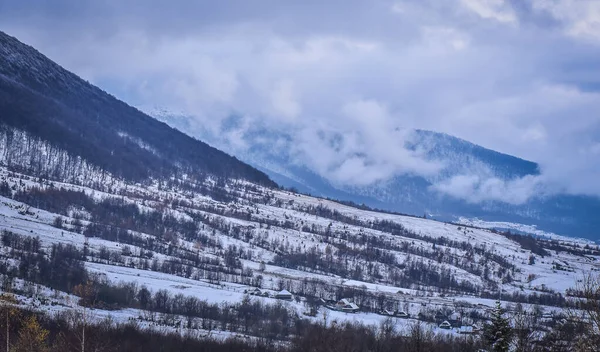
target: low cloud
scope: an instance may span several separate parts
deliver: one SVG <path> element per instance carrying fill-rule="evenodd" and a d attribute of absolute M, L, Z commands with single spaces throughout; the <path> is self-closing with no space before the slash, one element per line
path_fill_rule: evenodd
<path fill-rule="evenodd" d="M 218 137 L 217 145 L 232 152 L 245 151 L 258 141 L 280 152 L 339 184 L 368 185 L 400 174 L 420 175 L 431 181 L 433 190 L 472 202 L 495 200 L 519 205 L 532 197 L 559 192 L 600 196 L 600 116 L 600 86 L 598 6 L 594 1 L 558 1 L 538 0 L 516 7 L 514 2 L 493 0 L 364 2 L 360 1 L 295 3 L 235 1 L 231 3 L 184 1 L 177 2 L 133 0 L 110 2 L 55 0 L 51 6 L 40 1 L 3 4 L 0 13 L 1 29 L 31 44 L 61 64 L 135 106 L 157 106 L 189 117 L 190 130 Z M 414 128 L 444 132 L 495 150 L 538 162 L 542 175 L 509 180 L 477 165 L 466 165 L 459 173 L 444 177 L 445 161 L 426 157 L 427 150 L 405 148 Z M 234 115 L 236 123 L 224 129 Z M 260 133 L 268 130 L 272 138 Z"/>
<path fill-rule="evenodd" d="M 589 41 L 600 42 L 600 2 L 593 0 L 536 0 L 532 2 L 532 7 L 535 11 L 544 12 L 548 14 L 561 24 L 561 29 L 568 35 L 578 39 Z"/>
<path fill-rule="evenodd" d="M 301 107 L 295 92 L 293 84 L 291 81 L 281 81 L 276 84 L 271 93 L 271 103 L 274 110 L 272 115 L 280 116 L 284 119 L 293 120 L 301 113 Z"/>
<path fill-rule="evenodd" d="M 409 150 L 406 146 L 411 137 L 412 130 L 398 130 L 395 126 L 395 118 L 391 116 L 386 107 L 373 100 L 358 100 L 344 104 L 341 110 L 342 119 L 329 123 L 321 121 L 321 129 L 315 131 L 311 126 L 305 126 L 303 131 L 294 142 L 295 155 L 305 164 L 327 178 L 344 185 L 366 185 L 385 180 L 399 174 L 413 174 L 425 176 L 432 176 L 441 170 L 441 163 L 427 159 L 422 151 Z"/>
<path fill-rule="evenodd" d="M 491 19 L 503 23 L 508 23 L 513 24 L 517 22 L 517 18 L 512 8 L 508 2 L 503 0 L 460 0 L 463 6 L 484 19 Z"/>
<path fill-rule="evenodd" d="M 509 180 L 505 180 L 497 178 L 483 178 L 478 175 L 457 175 L 429 187 L 433 190 L 459 199 L 463 199 L 471 203 L 478 203 L 486 201 L 497 201 L 515 205 L 520 205 L 526 203 L 531 197 L 543 197 L 549 195 L 544 187 L 540 176 L 527 176 Z"/>

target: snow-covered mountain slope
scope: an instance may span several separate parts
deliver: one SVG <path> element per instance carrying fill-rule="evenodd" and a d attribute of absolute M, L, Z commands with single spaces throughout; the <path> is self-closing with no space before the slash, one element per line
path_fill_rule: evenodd
<path fill-rule="evenodd" d="M 560 304 L 555 293 L 565 295 L 566 290 L 575 286 L 584 273 L 599 268 L 600 249 L 591 242 L 558 237 L 551 241 L 530 239 L 521 243 L 493 231 L 427 219 L 362 210 L 326 200 L 257 186 L 241 181 L 232 181 L 224 185 L 204 183 L 204 193 L 158 182 L 148 187 L 115 181 L 96 188 L 29 177 L 1 168 L 0 175 L 4 197 L 0 201 L 0 229 L 26 236 L 40 237 L 43 248 L 61 242 L 87 248 L 89 261 L 118 266 L 125 265 L 138 270 L 162 271 L 168 276 L 149 274 L 172 281 L 173 288 L 184 281 L 178 277 L 206 282 L 205 286 L 210 287 L 210 282 L 231 282 L 237 289 L 231 299 L 238 299 L 243 289 L 258 285 L 271 291 L 284 287 L 298 296 L 307 296 L 307 278 L 319 291 L 318 296 L 335 300 L 338 288 L 365 289 L 373 294 L 384 293 L 392 307 L 408 300 L 401 293 L 410 294 L 415 303 L 423 301 L 449 304 L 458 299 L 478 303 L 484 297 L 495 298 L 501 291 L 507 300 L 535 302 L 530 296 L 547 296 L 548 304 Z M 216 201 L 212 195 L 224 190 L 227 201 Z M 111 273 L 112 269 L 90 264 L 91 270 Z M 162 266 L 166 262 L 181 262 L 178 270 Z M 205 259 L 190 262 L 188 252 Z M 199 264 L 205 261 L 212 261 L 210 268 Z M 105 259 L 100 260 L 103 252 L 120 254 L 115 256 L 104 254 Z M 68 199 L 68 207 L 59 206 Z M 217 289 L 230 290 L 219 286 L 212 286 Z M 227 293 L 217 299 L 227 299 Z"/>
<path fill-rule="evenodd" d="M 522 224 L 569 236 L 583 237 L 599 240 L 600 218 L 594 215 L 600 211 L 600 200 L 592 197 L 561 194 L 545 195 L 534 194 L 525 201 L 496 200 L 483 198 L 466 200 L 440 190 L 455 177 L 476 178 L 480 180 L 490 179 L 509 183 L 520 178 L 534 177 L 539 174 L 538 164 L 484 148 L 461 139 L 441 133 L 419 130 L 412 131 L 406 145 L 407 149 L 419 150 L 426 159 L 444 165 L 438 173 L 426 177 L 408 174 L 400 174 L 366 185 L 336 182 L 312 168 L 298 155 L 291 135 L 263 126 L 246 126 L 240 129 L 239 118 L 233 117 L 223 122 L 216 132 L 196 123 L 193 117 L 157 109 L 147 109 L 152 116 L 180 130 L 202 139 L 232 154 L 265 172 L 280 185 L 293 188 L 305 193 L 367 205 L 371 207 L 419 215 L 424 214 L 445 221 L 456 221 L 461 217 Z M 231 143 L 230 139 L 235 139 L 237 143 Z"/>
<path fill-rule="evenodd" d="M 265 187 L 239 180 L 220 181 L 208 179 L 201 183 L 180 179 L 142 185 L 110 178 L 103 182 L 60 182 L 10 171 L 0 167 L 0 228 L 3 246 L 0 253 L 4 263 L 0 270 L 11 270 L 19 281 L 16 287 L 23 305 L 54 313 L 77 309 L 75 296 L 40 285 L 45 281 L 21 269 L 29 265 L 21 244 L 38 239 L 42 256 L 53 254 L 56 245 L 71 246 L 82 253 L 85 269 L 104 285 L 147 289 L 154 298 L 167 291 L 174 301 L 192 297 L 215 307 L 237 307 L 241 304 L 261 304 L 286 310 L 292 319 L 307 319 L 314 322 L 356 322 L 368 325 L 379 325 L 394 311 L 408 314 L 410 319 L 395 319 L 396 329 L 407 330 L 419 322 L 437 334 L 459 335 L 458 330 L 439 329 L 440 319 L 455 319 L 458 324 L 481 324 L 487 320 L 496 299 L 500 298 L 511 310 L 518 302 L 525 310 L 561 314 L 571 291 L 586 273 L 600 269 L 600 247 L 588 241 L 557 237 L 547 240 L 500 234 L 491 230 L 421 218 L 358 209 L 332 201 Z M 157 316 L 150 308 L 122 307 L 110 311 L 95 309 L 94 316 L 98 319 L 109 316 L 116 322 L 136 321 L 147 328 L 180 329 L 178 321 L 189 321 L 189 317 L 174 315 Z M 218 338 L 243 335 L 242 331 L 216 327 L 188 330 L 196 334 Z M 355 302 L 360 310 L 356 313 L 341 312 L 332 307 L 342 298 Z M 282 300 L 274 297 L 282 288 L 292 293 L 293 300 Z M 31 300 L 26 293 L 37 292 Z"/>
<path fill-rule="evenodd" d="M 59 178 L 74 176 L 73 167 L 100 170 L 115 176 L 139 181 L 152 177 L 168 177 L 176 173 L 187 174 L 191 177 L 215 176 L 241 178 L 269 186 L 275 185 L 264 173 L 202 142 L 192 138 L 146 115 L 64 69 L 31 47 L 0 31 L 0 139 L 2 143 L 3 161 L 5 165 Z"/>
<path fill-rule="evenodd" d="M 75 308 L 73 293 L 86 300 L 89 287 L 95 293 L 93 305 L 105 315 L 111 308 L 121 321 L 135 319 L 147 325 L 180 329 L 183 321 L 188 321 L 186 329 L 211 333 L 218 325 L 225 335 L 240 334 L 239 321 L 262 323 L 253 331 L 262 338 L 267 327 L 280 330 L 267 338 L 288 339 L 288 332 L 303 319 L 311 321 L 356 321 L 372 325 L 403 311 L 398 324 L 408 328 L 420 321 L 442 334 L 459 334 L 438 330 L 439 318 L 462 324 L 481 323 L 489 319 L 489 310 L 496 298 L 531 310 L 533 305 L 557 313 L 572 303 L 578 280 L 585 274 L 599 269 L 600 248 L 592 242 L 556 236 L 549 239 L 519 236 L 480 227 L 370 210 L 276 188 L 266 175 L 238 160 L 155 121 L 58 67 L 39 53 L 0 32 L 0 258 L 0 273 L 4 288 L 15 289 L 25 303 L 56 312 Z M 339 197 L 353 196 L 387 205 L 386 188 L 379 187 L 381 195 L 340 188 L 302 165 L 295 164 L 286 150 L 285 137 L 255 131 L 264 142 L 249 149 L 250 154 L 255 163 L 301 185 L 332 190 Z M 488 153 L 497 158 L 492 173 L 522 174 L 536 171 L 533 164 L 462 143 L 455 156 L 450 156 L 451 149 L 441 142 L 428 149 L 431 157 L 456 158 L 459 172 L 461 163 L 484 164 Z M 417 179 L 401 193 L 417 205 L 428 180 Z M 353 301 L 349 313 L 335 304 L 344 298 Z M 273 144 L 273 137 L 284 142 L 266 154 L 263 147 Z M 420 132 L 423 139 L 437 138 L 435 134 Z M 456 140 L 446 136 L 448 144 Z"/>

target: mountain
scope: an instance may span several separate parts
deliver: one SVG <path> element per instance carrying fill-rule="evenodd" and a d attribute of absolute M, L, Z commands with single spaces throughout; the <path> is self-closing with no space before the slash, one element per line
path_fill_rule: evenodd
<path fill-rule="evenodd" d="M 122 340 L 135 335 L 139 341 L 153 334 L 152 345 L 165 346 L 169 336 L 185 337 L 186 346 L 197 340 L 226 341 L 241 350 L 306 351 L 328 339 L 326 350 L 349 350 L 356 341 L 341 345 L 350 336 L 357 336 L 356 344 L 371 340 L 369 351 L 385 346 L 427 342 L 431 350 L 476 351 L 485 346 L 481 338 L 461 336 L 460 327 L 482 326 L 491 320 L 490 309 L 498 299 L 514 313 L 534 318 L 527 332 L 540 336 L 537 346 L 555 343 L 554 324 L 572 317 L 574 296 L 588 294 L 576 290 L 583 275 L 599 270 L 600 247 L 591 241 L 557 236 L 546 239 L 487 229 L 485 223 L 457 224 L 412 216 L 374 211 L 273 187 L 274 183 L 263 173 L 126 105 L 68 72 L 17 40 L 2 34 L 0 44 L 0 244 L 0 272 L 3 308 L 19 308 L 43 321 L 63 343 L 89 350 L 133 350 L 137 345 L 123 345 Z M 449 175 L 493 159 L 494 173 L 524 174 L 536 172 L 535 164 L 492 152 L 448 136 L 419 131 L 413 147 L 419 148 L 433 138 L 432 156 L 458 160 Z M 366 200 L 379 195 L 358 196 L 359 190 L 344 190 L 295 162 L 284 147 L 264 149 L 284 137 L 262 131 L 256 131 L 258 143 L 249 149 L 249 155 L 273 157 L 261 162 L 288 180 Z M 24 325 L 17 314 L 7 314 L 11 323 L 10 342 L 31 335 L 17 333 Z M 410 191 L 429 180 L 415 179 L 411 182 L 398 180 Z M 72 330 L 64 334 L 56 334 L 57 327 Z M 108 330 L 121 339 L 106 338 Z M 414 205 L 422 201 L 415 191 Z M 255 349 L 242 348 L 256 342 Z"/>
<path fill-rule="evenodd" d="M 489 310 L 497 299 L 512 307 L 518 304 L 541 321 L 541 313 L 562 319 L 567 295 L 583 274 L 597 269 L 600 258 L 600 247 L 590 242 L 557 237 L 552 240 L 543 240 L 420 218 L 369 211 L 279 189 L 253 186 L 241 182 L 203 183 L 211 192 L 190 192 L 183 182 L 160 186 L 158 180 L 146 185 L 120 181 L 97 185 L 54 181 L 0 168 L 0 236 L 2 240 L 0 274 L 15 278 L 14 291 L 20 306 L 54 314 L 79 312 L 77 286 L 90 285 L 96 294 L 92 305 L 89 319 L 93 322 L 110 315 L 112 324 L 126 324 L 132 320 L 143 329 L 184 333 L 201 339 L 215 337 L 265 338 L 287 343 L 307 326 L 346 323 L 380 326 L 394 316 L 394 327 L 406 332 L 418 323 L 440 339 L 460 335 L 457 329 L 442 331 L 437 326 L 447 319 L 454 324 L 482 325 L 489 321 Z M 336 303 L 351 301 L 359 312 L 344 312 Z M 277 299 L 277 294 L 285 289 L 294 299 Z M 210 196 L 218 191 L 228 194 L 225 201 Z M 544 324 L 534 328 L 548 332 Z"/>
<path fill-rule="evenodd" d="M 98 169 L 118 177 L 140 181 L 153 177 L 167 177 L 176 173 L 199 177 L 211 176 L 242 179 L 269 186 L 276 186 L 265 174 L 242 162 L 204 143 L 190 137 L 150 117 L 67 71 L 34 49 L 0 31 L 0 139 L 4 144 L 4 152 L 0 161 L 14 168 L 42 171 L 47 175 L 60 176 L 77 165 L 85 164 L 84 169 Z M 44 155 L 44 159 L 31 160 L 32 155 Z M 33 151 L 37 148 L 44 153 L 40 154 Z"/>
<path fill-rule="evenodd" d="M 491 178 L 506 182 L 529 176 L 539 175 L 539 167 L 536 163 L 491 150 L 450 135 L 424 130 L 412 130 L 405 148 L 423 152 L 426 160 L 438 162 L 444 165 L 440 172 L 428 177 L 406 174 L 398 175 L 366 185 L 359 186 L 335 182 L 311 168 L 293 153 L 293 139 L 291 135 L 262 126 L 245 129 L 243 133 L 239 133 L 239 118 L 233 117 L 224 121 L 216 133 L 195 124 L 193 117 L 161 110 L 152 110 L 150 114 L 170 125 L 185 132 L 203 139 L 234 155 L 266 173 L 280 185 L 313 195 L 348 201 L 380 209 L 418 215 L 426 215 L 444 221 L 458 221 L 461 217 L 487 221 L 533 225 L 544 231 L 600 240 L 600 218 L 594 215 L 600 211 L 600 198 L 562 194 L 548 195 L 534 195 L 524 202 L 507 202 L 500 200 L 465 200 L 439 191 L 436 186 L 457 177 L 474 175 L 482 179 Z M 233 132 L 243 141 L 243 148 L 228 144 L 224 137 Z"/>

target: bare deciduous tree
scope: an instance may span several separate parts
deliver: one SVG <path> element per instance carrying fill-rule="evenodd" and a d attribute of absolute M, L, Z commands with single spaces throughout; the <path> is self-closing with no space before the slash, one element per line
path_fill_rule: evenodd
<path fill-rule="evenodd" d="M 3 288 L 5 292 L 0 295 L 0 307 L 2 314 L 0 315 L 4 318 L 6 345 L 6 351 L 9 352 L 11 344 L 10 343 L 10 332 L 11 322 L 18 313 L 15 305 L 18 303 L 13 294 L 10 292 L 12 287 L 12 282 L 9 278 L 4 284 L 5 287 Z"/>
<path fill-rule="evenodd" d="M 597 351 L 598 346 L 600 346 L 600 274 L 586 273 L 581 281 L 580 280 L 574 292 L 576 307 L 568 310 L 569 321 L 583 325 L 583 333 L 576 340 L 576 350 L 582 352 L 593 351 Z"/>
<path fill-rule="evenodd" d="M 530 314 L 522 310 L 517 310 L 512 319 L 513 323 L 514 339 L 514 350 L 517 352 L 533 352 L 535 348 L 534 342 L 541 338 L 541 334 L 536 325 L 535 321 L 536 319 Z"/>

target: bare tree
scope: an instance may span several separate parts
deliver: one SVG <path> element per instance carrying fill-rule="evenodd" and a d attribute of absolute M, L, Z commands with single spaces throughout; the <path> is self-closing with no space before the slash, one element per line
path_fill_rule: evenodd
<path fill-rule="evenodd" d="M 569 320 L 576 322 L 584 326 L 584 332 L 576 342 L 578 351 L 596 351 L 598 346 L 600 346 L 600 274 L 586 273 L 583 278 L 578 284 L 574 292 L 576 307 L 569 309 L 568 314 Z"/>
<path fill-rule="evenodd" d="M 114 323 L 110 318 L 105 319 L 95 324 L 90 329 L 88 318 L 84 316 L 84 310 L 70 310 L 59 313 L 58 317 L 66 322 L 70 328 L 59 333 L 55 341 L 56 350 L 77 351 L 84 349 L 87 351 L 100 352 L 109 350 L 113 341 L 110 341 L 100 337 L 104 333 L 110 330 Z M 86 332 L 86 327 L 88 328 Z"/>
<path fill-rule="evenodd" d="M 10 292 L 12 287 L 12 282 L 9 277 L 4 283 L 4 290 L 5 292 L 0 295 L 0 300 L 1 304 L 0 308 L 2 312 L 2 316 L 4 317 L 6 338 L 6 351 L 9 352 L 10 350 L 10 331 L 11 321 L 18 312 L 15 306 L 18 302 L 12 293 Z"/>
<path fill-rule="evenodd" d="M 538 330 L 533 316 L 524 311 L 520 310 L 515 313 L 512 320 L 513 321 L 514 341 L 514 352 L 533 352 L 535 347 L 534 342 L 541 338 L 541 334 Z"/>
<path fill-rule="evenodd" d="M 409 336 L 407 345 L 406 346 L 406 350 L 410 352 L 423 352 L 428 349 L 428 345 L 433 339 L 433 332 L 430 330 L 426 330 L 420 321 L 416 321 L 418 322 L 409 328 L 408 335 Z"/>
<path fill-rule="evenodd" d="M 79 304 L 81 307 L 81 311 L 77 312 L 73 317 L 77 319 L 73 320 L 75 326 L 81 325 L 81 335 L 78 337 L 80 341 L 81 352 L 85 352 L 86 340 L 86 329 L 88 322 L 88 314 L 87 307 L 94 305 L 95 301 L 95 292 L 93 284 L 90 280 L 84 284 L 81 284 L 74 287 L 74 293 L 80 297 Z"/>

